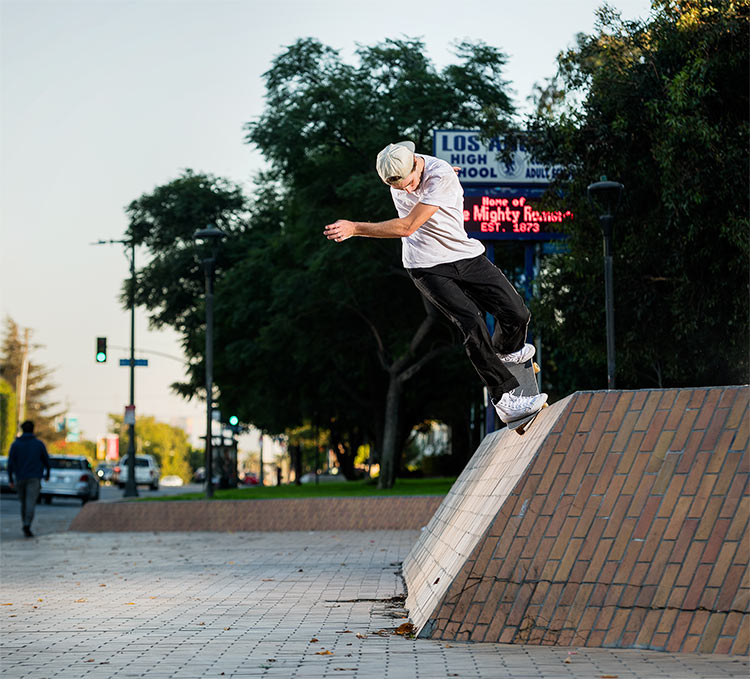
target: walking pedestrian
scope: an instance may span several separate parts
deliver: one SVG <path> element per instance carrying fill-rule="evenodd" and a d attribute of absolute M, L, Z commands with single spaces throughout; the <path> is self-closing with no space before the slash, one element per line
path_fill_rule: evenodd
<path fill-rule="evenodd" d="M 385 147 L 377 156 L 376 168 L 383 182 L 388 185 L 399 217 L 376 223 L 358 222 L 341 219 L 325 227 L 324 234 L 330 241 L 341 242 L 353 236 L 381 238 L 402 238 L 402 263 L 418 289 L 460 329 L 468 357 L 487 388 L 493 404 L 501 420 L 506 423 L 539 411 L 547 400 L 546 393 L 526 397 L 513 392 L 520 385 L 505 364 L 525 363 L 535 354 L 534 346 L 525 342 L 530 314 L 521 297 L 502 272 L 484 255 L 484 247 L 479 241 L 468 237 L 463 224 L 463 190 L 453 167 L 443 160 L 416 152 L 412 141 L 402 141 Z M 485 320 L 485 312 L 496 318 L 494 334 L 490 337 Z"/>
<path fill-rule="evenodd" d="M 16 488 L 20 504 L 24 535 L 29 538 L 34 537 L 30 527 L 34 517 L 35 507 L 40 494 L 42 477 L 49 481 L 50 473 L 50 463 L 49 456 L 44 443 L 34 435 L 34 422 L 27 420 L 21 424 L 22 435 L 13 442 L 10 448 L 7 468 L 10 488 Z"/>

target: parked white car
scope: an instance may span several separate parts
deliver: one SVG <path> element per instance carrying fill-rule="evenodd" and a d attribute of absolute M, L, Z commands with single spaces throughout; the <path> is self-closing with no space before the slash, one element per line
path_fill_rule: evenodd
<path fill-rule="evenodd" d="M 82 505 L 91 500 L 98 500 L 100 492 L 99 480 L 87 459 L 82 456 L 50 456 L 50 480 L 42 479 L 41 486 L 40 499 L 49 505 L 54 497 L 80 498 Z"/>
<path fill-rule="evenodd" d="M 148 485 L 153 490 L 158 490 L 161 471 L 155 459 L 152 455 L 135 455 L 135 481 L 136 485 Z M 120 488 L 124 488 L 126 484 L 128 476 L 128 456 L 122 458 L 114 468 L 114 473 L 111 482 Z"/>
<path fill-rule="evenodd" d="M 161 480 L 161 486 L 180 487 L 184 485 L 183 479 L 179 476 L 175 475 L 166 475 Z"/>

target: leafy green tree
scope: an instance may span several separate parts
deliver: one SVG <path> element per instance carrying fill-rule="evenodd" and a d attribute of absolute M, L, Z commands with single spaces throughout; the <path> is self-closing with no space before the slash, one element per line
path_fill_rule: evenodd
<path fill-rule="evenodd" d="M 454 350 L 449 360 L 450 336 L 436 310 L 422 300 L 401 267 L 399 242 L 360 240 L 337 247 L 321 239 L 322 226 L 340 217 L 380 220 L 393 216 L 394 208 L 373 167 L 376 154 L 387 142 L 409 137 L 422 150 L 430 150 L 432 131 L 441 127 L 497 125 L 509 120 L 512 110 L 501 75 L 505 55 L 483 43 L 457 45 L 458 62 L 438 72 L 426 57 L 424 44 L 418 40 L 391 40 L 357 50 L 358 65 L 344 63 L 337 52 L 313 39 L 300 40 L 274 60 L 266 75 L 267 109 L 258 120 L 248 124 L 248 141 L 260 149 L 275 169 L 259 178 L 263 234 L 268 234 L 269 251 L 276 255 L 259 262 L 246 259 L 228 274 L 225 284 L 244 288 L 250 299 L 273 300 L 275 306 L 254 313 L 259 326 L 257 353 L 262 356 L 272 342 L 286 349 L 295 362 L 281 368 L 282 384 L 293 385 L 295 368 L 315 378 L 289 390 L 288 408 L 308 411 L 312 402 L 325 409 L 331 431 L 369 430 L 381 458 L 381 488 L 393 485 L 400 452 L 413 424 L 423 420 L 450 391 L 449 384 L 464 384 L 468 378 L 465 357 L 460 364 Z M 435 394 L 416 388 L 414 378 L 440 356 L 443 380 Z M 270 277 L 257 275 L 265 264 L 287 259 L 289 267 Z M 245 314 L 223 332 L 234 333 L 254 321 Z M 348 447 L 352 455 L 365 438 L 349 433 Z M 254 355 L 246 368 L 265 370 Z M 233 399 L 233 392 L 222 386 L 222 398 Z M 246 404 L 253 417 L 262 404 Z M 456 406 L 455 392 L 447 397 Z"/>
<path fill-rule="evenodd" d="M 374 171 L 374 156 L 389 140 L 412 138 L 420 150 L 429 151 L 432 131 L 439 127 L 497 125 L 508 119 L 512 110 L 500 74 L 506 57 L 485 44 L 458 44 L 458 63 L 437 71 L 425 56 L 424 44 L 418 40 L 391 41 L 358 50 L 358 65 L 344 64 L 336 51 L 312 39 L 299 40 L 276 58 L 266 76 L 268 106 L 260 119 L 248 125 L 248 141 L 260 149 L 272 168 L 257 178 L 254 200 L 247 206 L 238 188 L 213 177 L 190 172 L 132 203 L 128 209 L 135 243 L 145 245 L 152 259 L 138 274 L 137 303 L 147 308 L 154 325 L 168 325 L 180 331 L 190 363 L 188 380 L 175 388 L 189 396 L 201 393 L 203 344 L 202 273 L 192 235 L 196 229 L 212 222 L 228 233 L 217 264 L 214 373 L 220 407 L 272 434 L 307 424 L 327 430 L 346 473 L 360 445 L 370 442 L 381 458 L 381 486 L 392 486 L 402 448 L 412 426 L 438 413 L 466 412 L 480 393 L 478 382 L 450 328 L 422 299 L 401 267 L 399 242 L 363 240 L 339 248 L 322 238 L 323 226 L 338 217 L 385 219 L 395 214 L 388 193 Z"/>
<path fill-rule="evenodd" d="M 94 467 L 98 462 L 96 458 L 96 442 L 86 440 L 76 441 L 67 441 L 64 439 L 60 439 L 53 442 L 49 447 L 49 455 L 62 456 L 68 455 L 73 456 L 85 456 Z"/>
<path fill-rule="evenodd" d="M 58 404 L 50 400 L 50 394 L 57 387 L 51 380 L 53 371 L 32 360 L 33 352 L 42 346 L 32 342 L 33 332 L 27 328 L 22 331 L 12 318 L 6 316 L 4 333 L 0 350 L 0 375 L 10 384 L 16 395 L 16 406 L 22 406 L 23 412 L 18 414 L 21 419 L 32 419 L 35 424 L 35 434 L 48 444 L 65 436 L 56 430 L 54 422 L 61 413 L 55 410 Z M 18 401 L 20 396 L 25 378 L 25 403 L 21 405 Z"/>
<path fill-rule="evenodd" d="M 192 474 L 189 459 L 191 450 L 186 433 L 182 429 L 157 420 L 152 416 L 136 417 L 136 455 L 149 454 L 155 457 L 161 469 L 162 475 L 178 475 L 186 482 L 190 481 Z M 123 424 L 123 416 L 110 414 L 110 430 L 118 435 L 121 454 L 127 450 L 128 438 L 128 426 Z"/>
<path fill-rule="evenodd" d="M 617 387 L 687 386 L 746 382 L 748 378 L 748 270 L 749 239 L 747 175 L 748 157 L 748 0 L 653 0 L 651 18 L 642 22 L 623 21 L 616 11 L 606 6 L 599 11 L 595 34 L 579 36 L 576 47 L 560 55 L 558 74 L 541 93 L 538 113 L 530 123 L 531 140 L 538 156 L 567 167 L 570 175 L 557 186 L 578 217 L 569 224 L 569 253 L 547 258 L 541 280 L 541 295 L 534 310 L 549 345 L 546 376 L 562 394 L 578 388 L 604 387 L 606 374 L 602 239 L 596 216 L 586 204 L 586 186 L 604 175 L 625 185 L 625 198 L 615 225 L 614 265 L 617 374 Z"/>
<path fill-rule="evenodd" d="M 10 446 L 14 440 L 18 428 L 17 419 L 17 406 L 15 393 L 8 382 L 4 379 L 0 378 L 0 455 L 7 455 Z"/>
<path fill-rule="evenodd" d="M 240 187 L 226 180 L 207 174 L 196 173 L 188 169 L 178 178 L 131 202 L 126 211 L 129 218 L 128 235 L 140 246 L 145 246 L 149 255 L 149 262 L 137 271 L 136 304 L 148 309 L 150 322 L 155 328 L 170 327 L 181 333 L 187 355 L 192 358 L 202 356 L 202 338 L 204 278 L 202 263 L 202 249 L 193 242 L 193 234 L 211 224 L 223 230 L 229 238 L 245 228 L 246 199 Z M 179 386 L 179 391 L 191 397 L 202 382 L 199 378 L 200 366 L 192 366 L 189 384 Z M 216 265 L 218 277 L 231 260 L 232 248 L 222 248 Z M 129 306 L 130 283 L 125 280 L 122 296 L 123 305 Z"/>

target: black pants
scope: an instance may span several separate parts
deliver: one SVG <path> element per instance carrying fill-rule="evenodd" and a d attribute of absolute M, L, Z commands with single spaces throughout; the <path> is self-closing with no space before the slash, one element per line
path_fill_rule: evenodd
<path fill-rule="evenodd" d="M 506 354 L 519 350 L 525 343 L 530 314 L 521 297 L 502 272 L 483 255 L 477 257 L 421 269 L 407 269 L 419 291 L 459 327 L 468 357 L 487 388 L 494 402 L 519 384 L 496 354 Z M 491 314 L 496 320 L 494 334 L 490 337 L 485 320 L 485 313 Z"/>

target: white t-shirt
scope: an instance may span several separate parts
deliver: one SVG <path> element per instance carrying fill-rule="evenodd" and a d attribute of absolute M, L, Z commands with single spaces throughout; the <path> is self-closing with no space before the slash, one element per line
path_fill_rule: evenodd
<path fill-rule="evenodd" d="M 434 215 L 429 219 L 410 236 L 402 238 L 402 261 L 405 268 L 427 268 L 440 264 L 471 258 L 483 254 L 485 250 L 480 241 L 469 238 L 464 228 L 463 213 L 463 190 L 455 172 L 448 163 L 435 157 L 418 154 L 425 162 L 422 178 L 417 190 L 410 194 L 405 191 L 391 188 L 391 195 L 398 214 L 400 218 L 406 217 L 418 203 L 422 203 L 439 207 Z"/>

